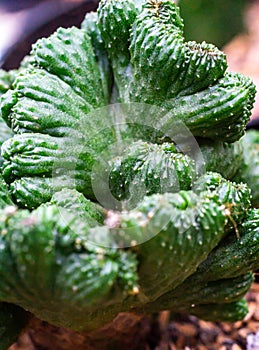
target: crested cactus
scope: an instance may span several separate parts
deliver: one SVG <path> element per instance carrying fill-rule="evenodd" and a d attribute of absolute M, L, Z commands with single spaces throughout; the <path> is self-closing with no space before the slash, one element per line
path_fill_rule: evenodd
<path fill-rule="evenodd" d="M 82 332 L 95 330 L 110 322 L 121 312 L 152 314 L 165 309 L 192 313 L 205 319 L 231 321 L 244 318 L 247 309 L 244 297 L 253 280 L 253 271 L 259 268 L 258 217 L 258 134 L 249 132 L 244 136 L 255 94 L 255 86 L 248 77 L 227 72 L 226 56 L 211 44 L 184 41 L 183 24 L 178 7 L 170 0 L 101 0 L 97 13 L 87 14 L 81 28 L 58 29 L 54 34 L 35 43 L 26 64 L 17 71 L 1 78 L 1 124 L 5 131 L 0 136 L 2 162 L 0 184 L 1 195 L 0 212 L 0 335 L 5 318 L 14 313 L 24 326 L 29 313 L 49 323 Z M 15 319 L 7 324 L 11 331 L 3 327 L 0 349 L 5 349 L 20 330 Z"/>

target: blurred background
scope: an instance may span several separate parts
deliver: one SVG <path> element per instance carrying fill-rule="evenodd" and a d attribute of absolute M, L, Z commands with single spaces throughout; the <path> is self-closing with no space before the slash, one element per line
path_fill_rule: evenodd
<path fill-rule="evenodd" d="M 226 52 L 229 66 L 229 70 L 243 73 L 251 77 L 259 88 L 259 0 L 177 0 L 185 25 L 185 35 L 187 40 L 204 41 L 211 42 Z M 30 52 L 31 46 L 39 37 L 48 36 L 60 26 L 67 27 L 74 25 L 79 26 L 84 17 L 85 13 L 97 9 L 99 0 L 0 0 L 0 67 L 7 70 L 17 68 L 22 58 Z M 257 94 L 257 100 L 253 112 L 251 124 L 255 122 L 255 118 L 259 118 L 259 98 Z"/>
<path fill-rule="evenodd" d="M 0 66 L 5 69 L 9 70 L 18 67 L 21 60 L 24 56 L 30 52 L 31 46 L 37 39 L 44 36 L 48 36 L 52 33 L 59 27 L 69 27 L 73 25 L 79 26 L 87 12 L 97 9 L 99 0 L 0 0 Z"/>

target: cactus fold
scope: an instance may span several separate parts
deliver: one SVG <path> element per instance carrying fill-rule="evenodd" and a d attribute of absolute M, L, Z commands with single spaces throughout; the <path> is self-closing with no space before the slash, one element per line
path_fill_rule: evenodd
<path fill-rule="evenodd" d="M 87 14 L 80 28 L 61 28 L 49 37 L 38 40 L 19 69 L 13 72 L 0 72 L 0 127 L 1 165 L 0 188 L 0 349 L 8 347 L 28 320 L 28 312 L 47 322 L 79 331 L 89 331 L 104 326 L 121 312 L 152 313 L 167 309 L 176 312 L 188 312 L 205 319 L 233 321 L 244 317 L 248 310 L 244 297 L 253 282 L 253 271 L 259 268 L 258 205 L 258 132 L 244 132 L 254 101 L 255 87 L 250 79 L 242 75 L 228 72 L 225 54 L 211 44 L 185 41 L 179 8 L 170 0 L 101 0 L 97 12 Z"/>

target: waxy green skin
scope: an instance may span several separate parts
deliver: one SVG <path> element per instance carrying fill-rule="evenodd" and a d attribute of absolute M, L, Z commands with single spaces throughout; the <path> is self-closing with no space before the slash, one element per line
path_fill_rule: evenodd
<path fill-rule="evenodd" d="M 185 42 L 183 36 L 183 24 L 177 7 L 170 1 L 155 2 L 149 1 L 113 1 L 101 1 L 97 14 L 88 14 L 81 28 L 60 29 L 50 37 L 41 39 L 34 45 L 26 68 L 21 70 L 13 84 L 13 89 L 6 92 L 1 99 L 1 113 L 3 118 L 16 134 L 25 135 L 24 137 L 14 136 L 13 146 L 3 147 L 3 175 L 10 184 L 11 193 L 19 205 L 34 209 L 43 202 L 47 202 L 56 191 L 76 181 L 75 188 L 91 199 L 95 199 L 91 186 L 90 174 L 93 166 L 104 149 L 116 142 L 115 131 L 111 118 L 104 116 L 108 129 L 104 130 L 103 120 L 95 110 L 112 102 L 156 104 L 162 111 L 159 129 L 166 131 L 178 120 L 184 123 L 194 136 L 204 137 L 219 141 L 233 142 L 243 135 L 254 99 L 255 89 L 250 79 L 238 74 L 226 73 L 226 56 L 212 45 L 204 43 Z M 75 159 L 65 166 L 65 174 L 53 184 L 50 164 L 62 162 L 62 157 L 53 154 L 51 163 L 43 158 L 45 150 L 36 146 L 38 139 L 46 136 L 46 146 L 56 143 L 58 149 L 64 149 L 64 144 L 71 142 Z M 145 128 L 137 135 L 128 124 L 121 138 L 131 135 L 133 139 L 140 138 L 144 141 L 149 141 L 150 135 Z M 31 156 L 19 150 L 16 158 L 17 144 L 22 143 L 25 150 L 27 142 L 32 142 L 37 150 Z M 15 161 L 18 157 L 23 167 L 29 167 L 27 176 Z M 72 172 L 66 172 L 66 167 L 72 168 Z M 77 141 L 82 140 L 77 150 Z M 37 187 L 43 189 L 37 194 Z M 65 154 L 72 152 L 67 148 Z M 28 159 L 28 165 L 22 158 Z M 32 138 L 25 136 L 32 133 Z"/>
<path fill-rule="evenodd" d="M 101 1 L 98 12 L 100 21 L 100 28 L 113 68 L 119 101 L 149 103 L 158 105 L 171 113 L 171 122 L 179 118 L 185 122 L 195 136 L 207 137 L 223 141 L 232 142 L 239 139 L 244 132 L 245 125 L 249 119 L 250 111 L 254 102 L 255 87 L 249 79 L 238 74 L 226 73 L 227 65 L 225 55 L 214 46 L 204 43 L 184 42 L 183 33 L 183 24 L 176 6 L 172 1 L 147 1 L 140 12 L 136 7 L 132 10 L 132 2 L 114 1 Z M 119 23 L 116 28 L 115 20 Z"/>
<path fill-rule="evenodd" d="M 176 147 L 171 143 L 165 143 L 158 145 L 142 141 L 138 141 L 128 146 L 121 155 L 111 161 L 110 168 L 111 168 L 110 177 L 110 186 L 112 194 L 118 199 L 123 201 L 127 200 L 127 208 L 134 207 L 142 199 L 144 195 L 150 195 L 154 193 L 177 192 L 180 190 L 188 190 L 192 188 L 192 183 L 196 177 L 195 166 L 195 162 L 187 155 L 177 152 Z"/>
<path fill-rule="evenodd" d="M 253 280 L 252 271 L 259 268 L 258 211 L 251 206 L 258 204 L 258 160 L 258 151 L 251 151 L 258 142 L 258 136 L 250 134 L 243 137 L 254 99 L 255 88 L 250 79 L 238 74 L 228 73 L 225 55 L 211 44 L 184 41 L 182 20 L 175 4 L 168 0 L 102 0 L 97 13 L 87 14 L 81 28 L 58 29 L 52 36 L 40 40 L 35 44 L 27 61 L 4 88 L 6 92 L 0 97 L 1 123 L 7 131 L 0 138 L 3 161 L 0 183 L 1 198 L 0 205 L 0 333 L 2 325 L 1 321 L 12 312 L 16 305 L 50 323 L 80 331 L 87 331 L 99 328 L 111 321 L 120 312 L 152 313 L 167 309 L 177 312 L 185 311 L 206 319 L 232 321 L 243 318 L 248 311 L 244 298 Z M 104 207 L 97 203 L 92 183 L 92 173 L 95 166 L 105 160 L 110 171 L 108 179 L 111 192 L 126 210 L 118 211 L 118 207 Z M 177 121 L 186 126 L 197 139 L 203 163 L 203 170 L 199 169 L 199 161 L 186 154 L 169 137 L 167 130 L 176 129 Z M 114 124 L 112 111 L 104 106 L 116 102 L 137 104 L 146 103 L 134 114 L 128 113 L 120 130 L 123 149 L 119 154 L 111 153 L 109 147 L 118 141 L 117 128 Z M 142 115 L 147 105 L 155 105 L 159 111 L 150 125 L 145 124 L 146 119 Z M 0 349 L 4 349 L 19 332 L 15 325 L 10 325 L 11 333 L 4 335 L 0 342 Z M 252 144 L 246 149 L 246 138 Z M 102 160 L 105 150 L 109 158 Z M 251 165 L 251 153 L 256 162 Z M 121 111 L 128 110 L 125 104 Z"/>
<path fill-rule="evenodd" d="M 109 226 L 109 214 L 74 190 L 65 190 L 56 193 L 51 202 L 40 207 L 32 212 L 21 210 L 15 212 L 2 210 L 1 215 L 1 238 L 0 271 L 1 276 L 0 291 L 0 300 L 21 306 L 42 319 L 54 324 L 81 331 L 96 328 L 113 319 L 118 312 L 132 310 L 139 312 L 145 310 L 150 313 L 150 305 L 154 305 L 154 310 L 163 304 L 168 293 L 177 293 L 188 277 L 195 280 L 199 292 L 193 294 L 176 303 L 171 303 L 170 308 L 176 311 L 188 310 L 189 304 L 199 305 L 198 295 L 208 295 L 208 303 L 214 303 L 218 296 L 218 301 L 230 303 L 236 300 L 226 300 L 227 291 L 239 301 L 252 282 L 252 273 L 244 273 L 258 267 L 258 258 L 251 263 L 242 262 L 244 267 L 234 278 L 226 280 L 220 289 L 218 283 L 210 283 L 211 279 L 207 273 L 207 283 L 199 269 L 213 248 L 217 249 L 218 244 L 226 234 L 225 229 L 229 218 L 226 209 L 230 193 L 239 192 L 229 183 L 233 190 L 222 195 L 226 180 L 221 179 L 221 184 L 212 190 L 205 175 L 204 190 L 198 195 L 191 191 L 183 191 L 173 194 L 157 194 L 147 197 L 134 209 L 126 213 L 117 214 L 117 226 Z M 235 206 L 247 204 L 247 220 L 243 224 L 244 229 L 249 226 L 249 235 L 253 236 L 254 223 L 258 215 L 255 210 L 249 210 L 249 190 L 241 196 L 230 196 L 237 199 Z M 137 240 L 153 232 L 157 233 L 154 237 L 127 251 L 120 248 L 121 239 Z M 114 248 L 107 248 L 90 243 L 93 237 L 101 243 Z M 245 316 L 239 308 L 231 318 Z M 237 239 L 232 231 L 232 245 L 236 245 Z M 100 300 L 104 306 L 100 311 L 99 306 Z M 210 182 L 216 182 L 210 174 Z M 257 249 L 252 257 L 258 257 Z M 226 265 L 233 264 L 232 258 Z"/>
<path fill-rule="evenodd" d="M 0 349 L 4 350 L 8 348 L 16 341 L 18 336 L 26 325 L 30 317 L 30 314 L 21 308 L 16 305 L 7 303 L 0 302 L 0 307 Z M 6 184 L 0 175 L 0 193 L 1 191 L 0 200 L 0 208 L 5 210 L 6 214 L 9 213 L 15 214 L 16 209 L 11 198 Z"/>
<path fill-rule="evenodd" d="M 249 290 L 250 286 L 253 281 L 253 277 L 251 273 L 247 273 L 249 267 L 252 271 L 258 264 L 259 217 L 259 213 L 258 209 L 253 209 L 248 211 L 246 219 L 239 227 L 240 239 L 237 239 L 234 232 L 223 239 L 220 243 L 199 266 L 195 273 L 185 280 L 179 287 L 164 295 L 154 302 L 147 306 L 151 309 L 163 305 L 163 309 L 167 309 L 169 305 L 178 305 L 183 294 L 185 295 L 186 308 L 189 308 L 195 315 L 196 309 L 191 307 L 192 303 L 195 307 L 198 304 L 204 305 L 204 312 L 207 304 L 214 303 L 216 308 L 216 304 L 227 303 L 225 306 L 227 311 L 228 303 L 237 303 L 240 298 Z M 213 319 L 208 311 L 207 317 L 203 312 L 203 318 Z M 229 321 L 234 321 L 234 313 Z M 221 319 L 218 312 L 217 316 L 217 320 Z M 191 284 L 192 288 L 188 288 Z"/>
<path fill-rule="evenodd" d="M 252 204 L 257 207 L 259 207 L 259 139 L 258 132 L 256 130 L 247 132 L 239 141 L 243 149 L 242 156 L 243 160 L 240 164 L 240 166 L 233 179 L 234 181 L 247 183 L 251 190 L 252 196 Z"/>
<path fill-rule="evenodd" d="M 203 140 L 199 139 L 199 144 L 202 154 L 205 167 L 207 171 L 217 171 L 226 179 L 234 181 L 238 183 L 241 182 L 248 184 L 251 191 L 252 198 L 251 199 L 253 206 L 258 207 L 259 205 L 259 150 L 258 131 L 254 130 L 250 130 L 239 140 L 230 144 L 222 142 L 209 140 Z"/>
<path fill-rule="evenodd" d="M 0 96 L 8 91 L 12 86 L 14 79 L 15 75 L 16 74 L 11 71 L 12 72 L 7 72 L 3 70 L 0 70 Z M 8 139 L 13 136 L 13 133 L 3 120 L 4 119 L 0 118 L 0 146 Z M 2 164 L 3 160 L 1 156 L 0 159 L 0 164 Z"/>
<path fill-rule="evenodd" d="M 95 245 L 88 243 L 87 236 L 90 226 L 98 224 L 96 217 L 100 218 L 101 213 L 98 214 L 94 204 L 86 200 L 78 193 L 70 192 L 70 196 L 75 200 L 71 207 L 72 214 L 66 211 L 66 220 L 60 213 L 59 207 L 54 204 L 59 198 L 53 198 L 53 204 L 40 207 L 33 212 L 19 210 L 15 213 L 10 214 L 3 210 L 1 214 L 1 241 L 0 272 L 1 276 L 0 299 L 19 305 L 51 323 L 57 324 L 76 329 L 83 329 L 85 325 L 81 323 L 82 316 L 99 308 L 101 302 L 103 307 L 124 299 L 131 290 L 137 285 L 136 264 L 136 258 L 132 254 L 113 248 L 103 249 Z M 77 217 L 73 211 L 77 200 L 88 208 L 84 218 Z M 62 193 L 63 200 L 67 193 Z"/>

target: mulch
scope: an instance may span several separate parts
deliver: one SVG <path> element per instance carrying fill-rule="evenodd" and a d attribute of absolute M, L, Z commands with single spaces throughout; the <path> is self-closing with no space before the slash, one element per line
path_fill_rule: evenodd
<path fill-rule="evenodd" d="M 173 322 L 164 325 L 163 339 L 161 345 L 154 349 L 159 350 L 247 350 L 259 350 L 259 343 L 255 336 L 259 328 L 259 284 L 254 283 L 246 297 L 248 301 L 249 308 L 249 312 L 244 320 L 233 323 L 221 322 L 215 323 L 202 321 L 193 316 L 187 315 L 178 315 Z"/>

